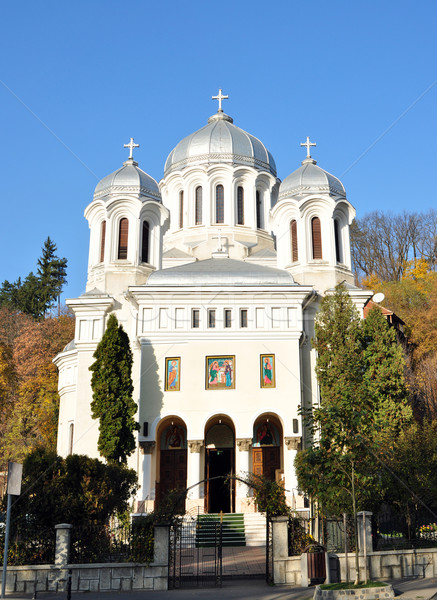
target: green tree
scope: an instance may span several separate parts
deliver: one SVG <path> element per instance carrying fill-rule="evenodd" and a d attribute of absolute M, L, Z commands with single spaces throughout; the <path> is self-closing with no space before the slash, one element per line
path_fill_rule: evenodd
<path fill-rule="evenodd" d="M 116 316 L 112 314 L 108 319 L 107 328 L 94 354 L 95 361 L 90 368 L 92 372 L 91 385 L 93 393 L 93 399 L 91 403 L 92 417 L 100 420 L 98 447 L 100 454 L 112 463 L 126 463 L 127 457 L 135 450 L 135 440 L 133 432 L 139 429 L 139 425 L 134 418 L 137 410 L 137 406 L 132 397 L 133 389 L 131 374 L 133 360 L 128 336 L 118 322 Z"/>

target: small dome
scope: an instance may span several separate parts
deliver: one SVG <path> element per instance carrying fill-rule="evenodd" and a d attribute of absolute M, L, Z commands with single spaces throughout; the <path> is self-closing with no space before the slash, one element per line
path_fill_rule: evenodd
<path fill-rule="evenodd" d="M 338 196 L 346 197 L 345 189 L 339 179 L 317 166 L 316 161 L 311 158 L 307 158 L 302 162 L 302 166 L 284 179 L 279 188 L 279 200 L 295 195 L 300 196 L 320 192 L 331 193 Z"/>
<path fill-rule="evenodd" d="M 164 176 L 173 171 L 180 170 L 192 165 L 222 163 L 237 165 L 245 165 L 268 171 L 276 178 L 276 167 L 273 157 L 260 140 L 234 125 L 231 117 L 220 111 L 208 119 L 208 124 L 180 141 L 167 158 L 164 171 Z"/>
<path fill-rule="evenodd" d="M 296 285 L 292 276 L 287 271 L 279 269 L 227 258 L 211 258 L 161 270 L 154 271 L 147 280 L 146 286 L 158 285 L 197 286 L 243 286 L 247 285 L 260 286 L 273 286 Z"/>
<path fill-rule="evenodd" d="M 157 182 L 150 176 L 137 166 L 139 164 L 132 159 L 128 159 L 121 168 L 103 178 L 96 186 L 94 194 L 94 199 L 106 195 L 109 193 L 117 193 L 121 192 L 138 193 L 151 199 L 161 201 L 161 196 Z"/>

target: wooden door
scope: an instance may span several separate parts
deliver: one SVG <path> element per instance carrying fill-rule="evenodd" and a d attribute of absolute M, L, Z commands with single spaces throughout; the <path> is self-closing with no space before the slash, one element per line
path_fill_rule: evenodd
<path fill-rule="evenodd" d="M 275 481 L 276 470 L 280 468 L 280 450 L 279 446 L 266 446 L 260 447 L 253 448 L 253 473 L 256 475 L 263 476 L 272 481 Z"/>
<path fill-rule="evenodd" d="M 182 490 L 186 489 L 187 471 L 187 449 L 180 449 L 178 450 L 162 450 L 160 458 L 160 482 L 159 489 L 161 498 L 168 492 L 175 489 Z"/>

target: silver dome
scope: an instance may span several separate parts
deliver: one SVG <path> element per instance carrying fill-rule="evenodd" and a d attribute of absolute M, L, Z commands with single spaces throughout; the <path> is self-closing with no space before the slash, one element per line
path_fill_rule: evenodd
<path fill-rule="evenodd" d="M 207 125 L 183 139 L 170 153 L 165 164 L 164 175 L 176 170 L 181 170 L 193 164 L 203 164 L 226 163 L 236 165 L 245 165 L 268 171 L 276 178 L 276 167 L 273 157 L 260 140 L 234 125 L 231 117 L 220 111 L 208 119 Z"/>
<path fill-rule="evenodd" d="M 132 159 L 128 159 L 121 168 L 103 178 L 97 185 L 94 192 L 94 199 L 106 195 L 109 193 L 127 192 L 134 193 L 138 193 L 151 199 L 161 201 L 161 196 L 157 182 L 150 176 L 137 166 L 139 164 Z"/>
<path fill-rule="evenodd" d="M 317 166 L 316 161 L 311 158 L 307 158 L 302 162 L 302 166 L 284 179 L 279 188 L 279 200 L 291 196 L 296 195 L 300 196 L 320 192 L 324 192 L 331 193 L 338 196 L 346 197 L 345 189 L 339 179 Z"/>
<path fill-rule="evenodd" d="M 213 258 L 186 264 L 180 266 L 159 270 L 152 272 L 147 281 L 146 286 L 176 285 L 181 286 L 216 286 L 220 287 L 229 286 L 245 286 L 249 285 L 260 286 L 272 286 L 297 285 L 292 277 L 287 271 L 279 269 L 227 258 Z"/>

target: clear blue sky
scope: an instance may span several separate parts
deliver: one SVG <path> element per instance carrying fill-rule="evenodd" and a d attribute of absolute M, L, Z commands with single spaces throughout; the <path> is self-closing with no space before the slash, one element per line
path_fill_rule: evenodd
<path fill-rule="evenodd" d="M 305 154 L 299 145 L 309 135 L 318 145 L 312 154 L 320 166 L 341 178 L 359 218 L 370 211 L 426 211 L 436 206 L 435 178 L 437 151 L 436 123 L 437 77 L 437 2 L 390 1 L 274 1 L 140 1 L 90 0 L 4 3 L 0 28 L 0 143 L 2 230 L 0 260 L 0 280 L 13 280 L 33 270 L 43 242 L 48 235 L 57 243 L 60 256 L 68 257 L 68 284 L 63 297 L 77 297 L 85 288 L 88 248 L 88 226 L 82 214 L 99 179 L 120 167 L 128 154 L 122 147 L 132 135 L 142 146 L 135 154 L 141 168 L 160 181 L 166 157 L 180 139 L 203 126 L 218 104 L 210 99 L 220 88 L 231 97 L 223 105 L 236 124 L 261 139 L 273 154 L 281 180 L 298 167 Z"/>

